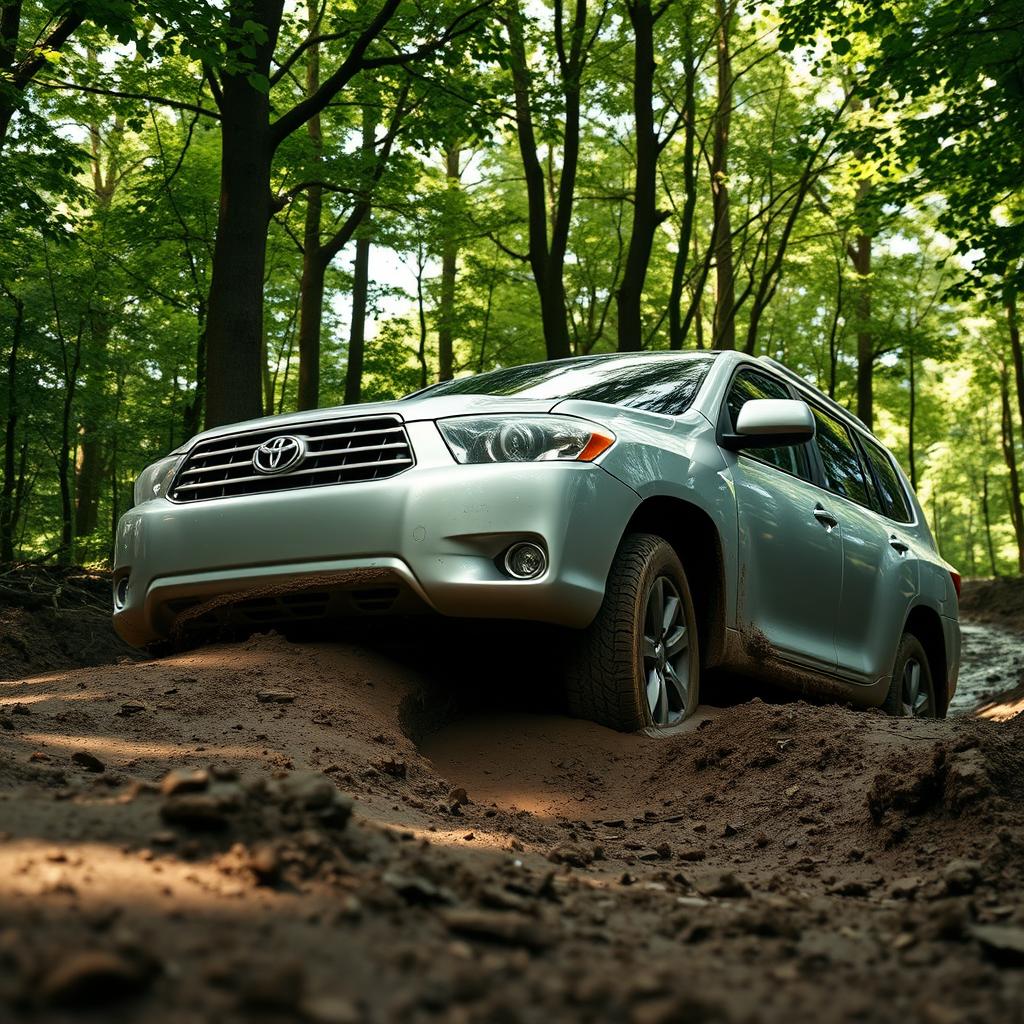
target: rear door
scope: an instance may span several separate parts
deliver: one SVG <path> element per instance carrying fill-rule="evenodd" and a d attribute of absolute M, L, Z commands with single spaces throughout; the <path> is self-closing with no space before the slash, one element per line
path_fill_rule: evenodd
<path fill-rule="evenodd" d="M 835 630 L 842 588 L 842 542 L 828 495 L 812 483 L 810 445 L 724 454 L 731 467 L 737 505 L 739 532 L 738 626 L 747 641 L 759 646 L 766 640 L 774 652 L 791 661 L 834 672 L 836 663 Z M 734 376 L 722 411 L 723 429 L 733 430 L 738 412 L 749 399 L 793 397 L 784 382 L 758 369 L 743 367 Z"/>
<path fill-rule="evenodd" d="M 836 503 L 835 511 L 843 541 L 843 583 L 835 636 L 838 674 L 864 682 L 873 682 L 890 672 L 906 614 L 917 589 L 916 561 L 907 558 L 907 548 L 895 523 L 887 522 L 888 498 L 883 494 L 850 427 L 818 407 L 812 406 L 817 423 L 816 442 L 828 488 L 845 499 Z"/>

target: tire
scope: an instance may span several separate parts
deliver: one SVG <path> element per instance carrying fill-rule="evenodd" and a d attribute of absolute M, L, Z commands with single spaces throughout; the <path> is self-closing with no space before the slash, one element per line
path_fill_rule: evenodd
<path fill-rule="evenodd" d="M 927 655 L 922 644 L 913 634 L 904 633 L 897 652 L 889 690 L 882 708 L 887 714 L 896 717 L 935 718 L 941 717 L 938 707 L 933 679 Z"/>
<path fill-rule="evenodd" d="M 657 734 L 680 724 L 696 709 L 699 697 L 700 664 L 697 626 L 692 598 L 683 566 L 671 545 L 659 536 L 637 533 L 624 537 L 610 570 L 603 603 L 593 623 L 584 631 L 568 670 L 567 697 L 570 713 L 620 731 L 644 730 Z M 662 605 L 660 633 L 655 641 L 659 592 Z"/>

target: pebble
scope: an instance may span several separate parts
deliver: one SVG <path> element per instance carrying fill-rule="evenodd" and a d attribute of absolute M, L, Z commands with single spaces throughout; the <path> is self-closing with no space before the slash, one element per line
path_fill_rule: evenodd
<path fill-rule="evenodd" d="M 71 761 L 90 772 L 101 773 L 105 771 L 105 764 L 98 758 L 92 754 L 86 751 L 77 751 L 71 755 Z"/>
<path fill-rule="evenodd" d="M 956 858 L 948 863 L 943 872 L 943 878 L 947 892 L 951 895 L 964 895 L 974 891 L 980 881 L 982 866 L 979 861 L 960 858 Z"/>
<path fill-rule="evenodd" d="M 1024 927 L 1005 925 L 989 925 L 977 925 L 968 929 L 969 934 L 979 942 L 985 955 L 993 962 L 1001 966 L 1024 966 Z"/>
<path fill-rule="evenodd" d="M 487 940 L 506 945 L 519 946 L 535 950 L 543 949 L 552 944 L 552 936 L 536 919 L 514 911 L 495 911 L 468 908 L 442 910 L 442 920 L 451 932 L 470 938 Z"/>
<path fill-rule="evenodd" d="M 307 998 L 302 1001 L 300 1008 L 302 1018 L 315 1024 L 359 1024 L 366 1018 L 353 1002 L 341 996 L 325 995 L 316 997 Z"/>
<path fill-rule="evenodd" d="M 74 1008 L 105 1003 L 140 991 L 150 980 L 147 974 L 118 954 L 99 950 L 76 951 L 59 959 L 44 977 L 39 990 L 41 998 L 46 1003 Z"/>
<path fill-rule="evenodd" d="M 160 792 L 166 796 L 184 793 L 203 791 L 207 789 L 210 781 L 208 772 L 200 769 L 174 769 L 167 774 L 160 783 Z"/>
<path fill-rule="evenodd" d="M 297 694 L 291 691 L 280 689 L 268 689 L 257 692 L 257 698 L 260 703 L 278 703 L 280 704 L 291 703 L 296 699 Z"/>

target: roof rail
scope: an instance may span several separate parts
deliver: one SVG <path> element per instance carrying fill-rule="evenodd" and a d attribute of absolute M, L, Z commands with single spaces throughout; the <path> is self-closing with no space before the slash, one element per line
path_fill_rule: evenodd
<path fill-rule="evenodd" d="M 814 385 L 797 373 L 779 361 L 767 355 L 762 355 L 757 358 L 805 389 L 813 391 L 817 400 L 829 408 L 857 425 L 869 434 L 873 434 L 870 428 L 853 413 L 822 392 Z"/>

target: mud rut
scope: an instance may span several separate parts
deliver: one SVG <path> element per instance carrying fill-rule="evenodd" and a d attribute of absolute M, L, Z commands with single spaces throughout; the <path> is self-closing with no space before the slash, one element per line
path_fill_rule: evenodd
<path fill-rule="evenodd" d="M 441 654 L 423 675 L 409 652 L 349 644 L 294 644 L 272 635 L 152 662 L 60 671 L 0 683 L 0 1019 L 195 1021 L 620 1021 L 641 1024 L 681 1021 L 1024 1021 L 1024 715 L 1012 719 L 1024 650 L 1016 634 L 978 626 L 968 631 L 964 694 L 947 723 L 915 723 L 798 702 L 766 703 L 741 690 L 700 709 L 686 730 L 664 741 L 622 735 L 535 709 L 544 677 L 516 693 L 506 685 L 515 660 L 497 648 L 448 679 Z"/>

